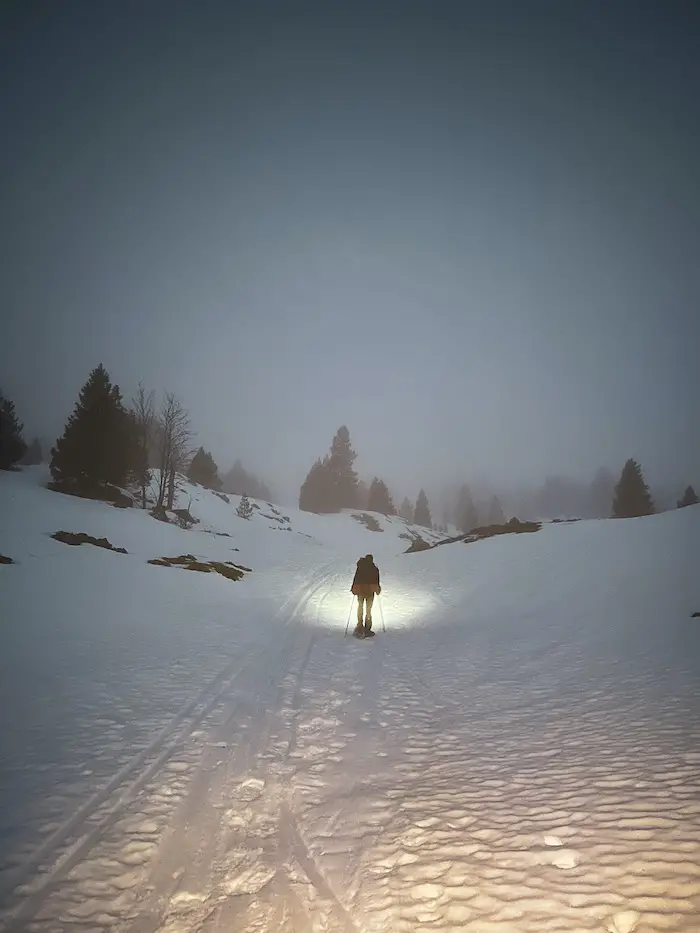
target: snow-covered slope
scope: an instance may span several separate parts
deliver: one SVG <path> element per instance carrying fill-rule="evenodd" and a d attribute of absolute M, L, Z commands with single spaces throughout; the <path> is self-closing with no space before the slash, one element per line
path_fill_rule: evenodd
<path fill-rule="evenodd" d="M 700 932 L 700 657 L 699 506 L 644 519 L 545 525 L 540 531 L 404 554 L 411 532 L 400 520 L 373 516 L 385 531 L 374 533 L 349 515 L 317 516 L 260 505 L 250 522 L 236 517 L 237 497 L 228 503 L 198 487 L 185 492 L 199 523 L 187 532 L 142 513 L 62 496 L 41 487 L 46 475 L 39 469 L 0 477 L 0 552 L 18 563 L 0 567 L 0 740 L 0 899 L 9 930 L 53 929 L 207 931 L 465 931 L 469 933 Z M 383 574 L 372 641 L 342 638 L 351 605 L 349 584 L 357 555 L 374 552 Z M 183 554 L 252 567 L 242 580 L 152 566 L 147 559 Z M 48 536 L 59 529 L 104 537 L 128 554 L 60 543 Z"/>

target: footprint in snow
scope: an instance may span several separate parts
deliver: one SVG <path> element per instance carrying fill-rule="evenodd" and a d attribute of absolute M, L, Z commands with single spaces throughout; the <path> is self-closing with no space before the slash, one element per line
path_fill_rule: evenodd
<path fill-rule="evenodd" d="M 249 778 L 242 782 L 236 792 L 236 797 L 241 800 L 247 802 L 255 801 L 261 797 L 265 788 L 265 781 L 255 778 Z"/>
<path fill-rule="evenodd" d="M 606 928 L 609 933 L 633 933 L 637 928 L 640 919 L 640 915 L 637 911 L 631 910 L 627 910 L 615 914 L 608 922 Z"/>
<path fill-rule="evenodd" d="M 258 893 L 275 877 L 276 870 L 270 866 L 260 865 L 253 865 L 225 879 L 222 885 L 223 892 L 229 896 L 250 895 Z"/>

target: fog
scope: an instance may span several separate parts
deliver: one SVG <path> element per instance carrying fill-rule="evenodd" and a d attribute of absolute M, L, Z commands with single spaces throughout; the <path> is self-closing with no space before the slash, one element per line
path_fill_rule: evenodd
<path fill-rule="evenodd" d="M 27 435 L 53 439 L 60 433 L 90 370 L 102 361 L 129 400 L 140 380 L 158 392 L 175 391 L 190 412 L 197 443 L 210 450 L 223 473 L 238 459 L 272 486 L 278 500 L 293 503 L 312 461 L 326 452 L 339 425 L 349 426 L 361 478 L 385 478 L 396 499 L 460 482 L 506 490 L 559 473 L 588 481 L 600 465 L 618 473 L 628 456 L 638 459 L 653 484 L 700 483 L 700 388 L 696 363 L 700 337 L 700 126 L 696 88 L 700 86 L 700 14 L 693 4 L 507 3 L 364 4 L 100 3 L 67 4 L 17 3 L 5 18 L 0 53 L 0 227 L 0 388 L 15 401 Z"/>

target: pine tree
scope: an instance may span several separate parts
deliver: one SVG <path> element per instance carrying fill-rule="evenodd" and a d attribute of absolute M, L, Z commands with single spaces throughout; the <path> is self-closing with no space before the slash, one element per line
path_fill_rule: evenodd
<path fill-rule="evenodd" d="M 343 509 L 356 507 L 358 490 L 357 475 L 352 466 L 357 455 L 351 446 L 348 428 L 342 425 L 334 437 L 329 454 L 314 463 L 300 490 L 299 506 L 301 510 L 316 512 L 337 512 Z"/>
<path fill-rule="evenodd" d="M 32 465 L 40 465 L 43 461 L 43 454 L 39 438 L 35 437 L 30 444 L 20 462 L 23 465 L 29 466 Z"/>
<path fill-rule="evenodd" d="M 655 513 L 654 504 L 640 466 L 634 459 L 629 459 L 623 468 L 619 481 L 615 487 L 612 511 L 612 517 L 623 518 L 646 516 Z"/>
<path fill-rule="evenodd" d="M 254 510 L 246 494 L 244 494 L 241 498 L 238 508 L 236 510 L 238 516 L 244 519 L 248 520 L 252 517 Z"/>
<path fill-rule="evenodd" d="M 461 488 L 457 508 L 456 523 L 458 528 L 461 532 L 466 534 L 478 525 L 478 515 L 468 487 L 464 484 Z"/>
<path fill-rule="evenodd" d="M 221 489 L 222 485 L 219 475 L 217 466 L 211 454 L 200 447 L 195 454 L 190 463 L 187 473 L 188 479 L 192 482 L 217 491 Z"/>
<path fill-rule="evenodd" d="M 81 487 L 89 488 L 104 484 L 124 485 L 131 470 L 134 456 L 134 426 L 123 405 L 119 386 L 111 384 L 109 375 L 101 363 L 92 371 L 80 392 L 78 401 L 62 435 L 51 450 L 51 474 L 56 483 L 74 483 Z"/>
<path fill-rule="evenodd" d="M 488 525 L 501 525 L 505 523 L 505 518 L 499 498 L 495 494 L 490 501 L 488 519 Z"/>
<path fill-rule="evenodd" d="M 367 501 L 367 510 L 371 512 L 375 512 L 386 515 L 393 515 L 397 513 L 393 503 L 391 495 L 386 484 L 375 476 L 370 486 Z"/>
<path fill-rule="evenodd" d="M 332 496 L 331 501 L 335 511 L 356 507 L 358 478 L 353 466 L 357 453 L 352 449 L 349 432 L 347 426 L 341 426 L 334 437 L 332 442 L 328 464 L 328 468 L 331 480 Z"/>
<path fill-rule="evenodd" d="M 327 513 L 335 510 L 332 500 L 333 492 L 329 467 L 329 457 L 327 456 L 322 460 L 318 458 L 311 468 L 300 490 L 299 505 L 300 510 L 316 513 Z"/>
<path fill-rule="evenodd" d="M 16 415 L 14 402 L 0 394 L 0 470 L 10 470 L 24 457 L 27 447 L 22 436 L 23 426 Z"/>
<path fill-rule="evenodd" d="M 427 498 L 425 491 L 421 488 L 416 503 L 414 520 L 415 524 L 423 526 L 423 527 L 432 528 L 432 521 Z"/>
<path fill-rule="evenodd" d="M 697 504 L 700 502 L 700 501 L 691 484 L 686 489 L 682 498 L 677 503 L 677 508 L 682 508 Z"/>
<path fill-rule="evenodd" d="M 244 469 L 240 460 L 237 459 L 232 468 L 222 479 L 222 487 L 224 492 L 236 495 L 248 494 L 254 498 L 269 501 L 273 500 L 273 496 L 268 486 L 254 474 Z"/>
<path fill-rule="evenodd" d="M 399 512 L 400 517 L 406 521 L 412 523 L 414 522 L 414 509 L 409 499 L 405 497 L 400 507 Z"/>

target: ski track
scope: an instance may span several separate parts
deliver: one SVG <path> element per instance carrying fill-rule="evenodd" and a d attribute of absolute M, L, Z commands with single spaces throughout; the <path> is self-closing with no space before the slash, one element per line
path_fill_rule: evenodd
<path fill-rule="evenodd" d="M 399 933 L 418 930 L 484 933 L 696 933 L 700 929 L 700 687 L 689 666 L 676 665 L 673 682 L 659 683 L 658 633 L 641 627 L 635 645 L 619 645 L 605 626 L 580 636 L 574 619 L 534 632 L 516 619 L 467 636 L 456 627 L 396 632 L 363 641 L 299 621 L 300 608 L 315 605 L 318 621 L 335 577 L 327 566 L 314 576 L 285 627 L 250 665 L 211 698 L 212 707 L 184 730 L 157 773 L 137 772 L 143 783 L 138 798 L 127 798 L 111 819 L 112 796 L 82 821 L 84 831 L 100 829 L 90 847 L 64 869 L 48 866 L 27 887 L 17 918 L 33 918 L 25 929 L 45 933 L 77 929 L 178 933 L 245 931 L 252 933 Z"/>
<path fill-rule="evenodd" d="M 112 926 L 116 915 L 89 903 L 85 893 L 108 890 L 110 883 L 104 880 L 105 874 L 118 874 L 113 887 L 118 891 L 131 887 L 129 867 L 143 863 L 154 847 L 153 838 L 159 823 L 141 813 L 131 814 L 132 804 L 142 804 L 144 790 L 154 801 L 152 816 L 160 811 L 159 798 L 165 797 L 171 802 L 180 798 L 184 790 L 187 775 L 195 768 L 202 754 L 204 733 L 198 726 L 207 724 L 225 701 L 228 694 L 246 680 L 270 682 L 270 657 L 283 657 L 295 631 L 294 621 L 329 574 L 326 564 L 308 578 L 294 608 L 285 621 L 286 633 L 281 637 L 278 628 L 261 651 L 259 644 L 248 652 L 243 663 L 238 658 L 230 662 L 192 699 L 181 708 L 166 726 L 130 759 L 62 824 L 50 825 L 49 836 L 3 878 L 2 899 L 11 906 L 0 917 L 7 933 L 25 929 L 32 916 L 37 915 L 43 930 L 42 915 L 53 929 L 52 919 L 63 916 L 65 922 L 84 922 L 88 919 L 99 926 Z M 93 851 L 114 824 L 117 838 L 123 833 L 131 838 L 110 861 Z M 72 907 L 55 909 L 51 896 L 65 878 L 80 881 L 80 890 L 73 892 L 75 903 Z M 288 597 L 277 614 L 283 616 L 293 597 Z M 165 786 L 157 782 L 162 769 L 167 773 Z M 89 868 L 95 866 L 99 880 L 94 883 Z"/>

